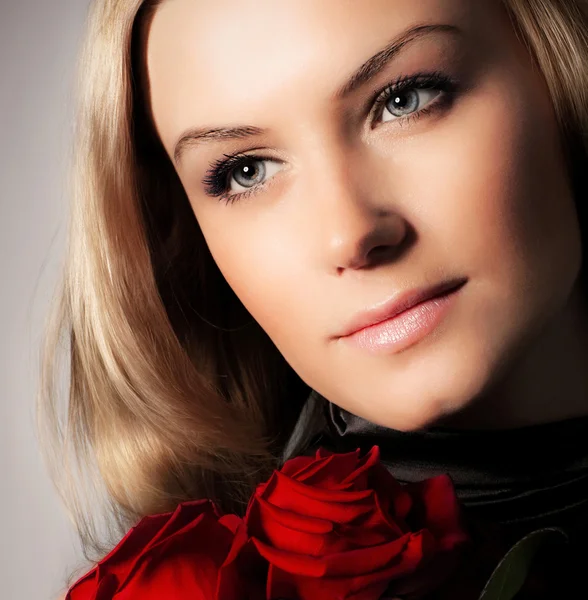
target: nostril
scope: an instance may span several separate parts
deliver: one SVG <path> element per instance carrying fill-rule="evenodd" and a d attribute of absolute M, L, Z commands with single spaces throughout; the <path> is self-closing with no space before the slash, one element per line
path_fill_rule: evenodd
<path fill-rule="evenodd" d="M 381 245 L 376 247 L 371 250 L 371 253 L 376 255 L 380 254 L 385 253 L 390 250 L 390 246 Z"/>
<path fill-rule="evenodd" d="M 372 248 L 368 254 L 368 261 L 373 264 L 374 263 L 378 263 L 385 260 L 390 257 L 399 250 L 389 245 L 380 245 Z"/>

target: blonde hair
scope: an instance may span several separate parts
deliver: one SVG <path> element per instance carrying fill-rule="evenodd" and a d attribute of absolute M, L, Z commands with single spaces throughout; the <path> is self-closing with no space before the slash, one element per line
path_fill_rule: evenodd
<path fill-rule="evenodd" d="M 86 560 L 97 561 L 132 524 L 145 515 L 174 509 L 178 502 L 201 497 L 213 498 L 226 510 L 241 512 L 254 485 L 275 467 L 309 390 L 287 364 L 270 340 L 234 295 L 212 260 L 179 180 L 153 129 L 145 96 L 145 77 L 142 50 L 146 26 L 160 0 L 97 0 L 92 4 L 79 69 L 78 108 L 71 174 L 71 207 L 66 264 L 44 344 L 37 407 L 39 437 L 54 481 L 82 541 Z M 584 0 L 503 0 L 514 26 L 546 77 L 566 144 L 578 199 L 585 196 L 580 174 L 586 163 L 588 142 L 588 8 Z M 107 524 L 118 525 L 107 541 L 99 540 L 95 501 L 101 499 Z M 65 347 L 68 394 L 60 394 L 60 343 Z M 586 208 L 578 201 L 579 214 Z"/>

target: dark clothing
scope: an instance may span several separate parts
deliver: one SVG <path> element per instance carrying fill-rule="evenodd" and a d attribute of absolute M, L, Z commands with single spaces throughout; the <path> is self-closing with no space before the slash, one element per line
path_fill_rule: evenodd
<path fill-rule="evenodd" d="M 478 431 L 435 428 L 405 433 L 379 426 L 323 401 L 322 425 L 307 450 L 312 451 L 321 446 L 336 452 L 348 452 L 359 448 L 366 451 L 375 445 L 379 446 L 382 462 L 399 482 L 414 482 L 442 474 L 450 474 L 467 516 L 498 529 L 502 537 L 505 551 L 526 534 L 544 527 L 556 527 L 565 530 L 569 537 L 569 543 L 543 551 L 534 563 L 533 579 L 517 597 L 523 599 L 545 599 L 588 598 L 588 583 L 582 572 L 588 568 L 588 418 L 579 418 L 550 424 L 507 430 Z"/>

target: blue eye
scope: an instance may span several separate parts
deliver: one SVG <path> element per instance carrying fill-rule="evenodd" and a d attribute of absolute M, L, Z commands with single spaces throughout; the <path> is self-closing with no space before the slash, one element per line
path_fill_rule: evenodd
<path fill-rule="evenodd" d="M 405 92 L 400 92 L 392 93 L 384 105 L 385 110 L 396 118 L 390 120 L 395 120 L 414 113 L 426 106 L 441 93 L 439 90 L 430 89 L 424 90 L 418 89 L 413 89 Z M 387 120 L 381 119 L 385 122 Z"/>
<path fill-rule="evenodd" d="M 457 82 L 441 72 L 432 72 L 399 78 L 376 95 L 371 112 L 379 119 L 387 114 L 393 118 L 382 119 L 383 123 L 394 121 L 405 123 L 448 106 L 454 97 L 458 86 Z M 212 164 L 203 181 L 207 195 L 218 198 L 227 203 L 232 203 L 245 198 L 259 190 L 280 168 L 284 161 L 253 155 L 238 155 L 226 155 Z"/>
<path fill-rule="evenodd" d="M 274 160 L 266 159 L 252 156 L 243 158 L 232 170 L 229 174 L 229 179 L 228 183 L 229 191 L 240 191 L 234 189 L 233 182 L 240 186 L 246 190 L 250 188 L 261 184 L 269 177 L 270 177 L 278 171 L 278 163 Z"/>
<path fill-rule="evenodd" d="M 399 79 L 394 83 L 385 88 L 377 97 L 374 103 L 374 113 L 383 117 L 388 113 L 392 118 L 382 119 L 383 122 L 414 119 L 430 112 L 435 108 L 440 108 L 449 104 L 455 94 L 457 87 L 457 83 L 442 73 L 420 74 Z"/>
<path fill-rule="evenodd" d="M 233 171 L 232 176 L 238 184 L 246 188 L 260 183 L 264 178 L 266 173 L 266 169 L 263 161 L 262 161 L 253 158 L 247 162 L 242 162 L 239 168 Z"/>
<path fill-rule="evenodd" d="M 212 165 L 203 182 L 206 187 L 206 193 L 213 197 L 218 197 L 230 203 L 245 197 L 254 192 L 278 171 L 283 161 L 252 155 L 225 155 L 227 159 L 221 159 Z"/>

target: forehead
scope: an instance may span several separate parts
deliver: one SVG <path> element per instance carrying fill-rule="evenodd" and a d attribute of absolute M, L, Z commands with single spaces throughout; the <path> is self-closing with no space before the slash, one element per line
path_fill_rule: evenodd
<path fill-rule="evenodd" d="M 236 121 L 266 126 L 268 114 L 286 105 L 290 110 L 295 103 L 300 110 L 317 98 L 327 98 L 353 69 L 404 30 L 417 25 L 437 23 L 455 25 L 467 31 L 484 5 L 500 0 L 417 0 L 226 0 L 166 0 L 157 10 L 150 25 L 147 38 L 146 58 L 150 87 L 150 97 L 155 124 L 168 151 L 178 133 L 186 127 L 213 124 L 225 125 Z"/>

